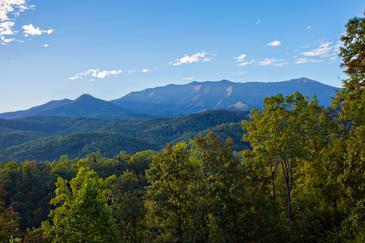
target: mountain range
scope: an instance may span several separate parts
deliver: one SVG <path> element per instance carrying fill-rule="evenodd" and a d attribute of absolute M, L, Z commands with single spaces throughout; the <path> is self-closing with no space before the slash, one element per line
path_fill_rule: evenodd
<path fill-rule="evenodd" d="M 280 93 L 284 95 L 288 95 L 298 91 L 309 97 L 316 96 L 322 106 L 327 106 L 331 103 L 331 99 L 339 89 L 307 78 L 300 78 L 286 81 L 274 82 L 255 82 L 239 83 L 226 80 L 217 81 L 195 82 L 181 85 L 171 84 L 166 86 L 146 89 L 141 91 L 132 92 L 121 98 L 109 101 L 99 99 L 87 94 L 82 95 L 78 98 L 74 100 L 67 99 L 51 101 L 45 104 L 21 111 L 1 113 L 0 118 L 5 119 L 16 119 L 35 116 L 42 117 L 50 116 L 63 117 L 113 118 L 126 118 L 133 119 L 157 117 L 171 117 L 218 109 L 248 111 L 253 108 L 262 108 L 264 98 L 270 96 Z"/>

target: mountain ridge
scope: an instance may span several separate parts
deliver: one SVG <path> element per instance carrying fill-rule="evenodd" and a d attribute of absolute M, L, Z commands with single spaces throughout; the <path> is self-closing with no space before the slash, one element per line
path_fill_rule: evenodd
<path fill-rule="evenodd" d="M 133 107 L 135 112 L 141 112 L 147 114 L 158 114 L 164 116 L 184 115 L 196 112 L 215 109 L 228 109 L 231 107 L 247 110 L 254 108 L 262 108 L 264 98 L 280 93 L 284 95 L 288 95 L 298 91 L 305 95 L 310 97 L 317 96 L 320 104 L 327 107 L 331 102 L 331 99 L 339 89 L 304 77 L 302 78 L 276 82 L 244 82 L 246 83 L 227 81 L 229 80 L 199 82 L 195 81 L 185 84 L 171 84 L 154 88 L 150 88 L 140 91 L 132 92 L 121 98 L 110 101 L 123 108 L 129 107 Z"/>
<path fill-rule="evenodd" d="M 225 79 L 218 81 L 204 81 L 202 82 L 194 81 L 187 84 L 172 84 L 131 92 L 120 98 L 108 101 L 96 98 L 89 94 L 83 94 L 74 100 L 67 99 L 57 100 L 53 100 L 42 105 L 36 106 L 26 110 L 12 112 L 0 113 L 0 118 L 5 119 L 15 119 L 27 117 L 42 116 L 78 117 L 121 118 L 162 117 L 170 117 L 190 114 L 210 110 L 221 109 L 242 110 L 247 111 L 253 108 L 261 108 L 265 97 L 274 95 L 280 93 L 287 95 L 298 91 L 305 95 L 310 97 L 317 96 L 320 104 L 327 107 L 331 102 L 331 99 L 339 88 L 333 87 L 305 77 L 296 79 L 291 79 L 286 81 L 272 82 L 233 82 Z"/>

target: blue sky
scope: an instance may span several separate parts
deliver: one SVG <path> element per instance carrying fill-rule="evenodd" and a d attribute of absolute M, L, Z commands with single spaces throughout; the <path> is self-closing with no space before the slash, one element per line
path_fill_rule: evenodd
<path fill-rule="evenodd" d="M 113 0 L 98 1 L 64 0 L 60 1 L 38 0 L 0 0 L 0 112 L 10 111 L 27 108 L 55 99 L 68 98 L 75 98 L 84 93 L 88 93 L 107 100 L 121 97 L 131 91 L 173 83 L 182 84 L 195 80 L 199 81 L 228 79 L 237 82 L 260 81 L 278 81 L 305 76 L 330 85 L 341 87 L 341 80 L 344 76 L 339 65 L 340 61 L 337 56 L 338 38 L 344 31 L 344 26 L 348 19 L 362 14 L 365 9 L 365 0 L 315 0 L 247 1 L 227 0 L 223 1 L 193 0 L 174 1 L 160 0 Z"/>

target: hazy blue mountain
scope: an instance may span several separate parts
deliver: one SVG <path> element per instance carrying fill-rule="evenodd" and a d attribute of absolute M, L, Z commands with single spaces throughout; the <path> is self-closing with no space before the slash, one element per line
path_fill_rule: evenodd
<path fill-rule="evenodd" d="M 280 93 L 288 95 L 298 91 L 305 95 L 310 97 L 316 95 L 321 105 L 328 106 L 331 102 L 331 97 L 334 97 L 335 93 L 338 89 L 307 78 L 300 78 L 287 81 L 275 82 L 260 82 L 238 83 L 225 80 L 219 81 L 195 82 L 182 85 L 177 85 L 171 84 L 166 86 L 148 89 L 141 91 L 131 93 L 119 99 L 111 101 L 115 104 L 123 108 L 129 108 L 136 112 L 164 116 L 171 116 L 199 112 L 207 110 L 218 109 L 249 110 L 253 108 L 261 108 L 265 97 L 271 96 Z"/>
<path fill-rule="evenodd" d="M 28 110 L 15 112 L 11 112 L 0 114 L 0 118 L 9 119 L 14 119 L 27 117 L 40 116 L 47 116 L 70 117 L 95 117 L 114 118 L 116 117 L 127 118 L 136 116 L 129 111 L 114 104 L 110 102 L 99 99 L 87 94 L 85 94 L 74 100 L 70 100 L 66 99 L 57 101 L 52 101 L 40 106 L 34 107 Z"/>
<path fill-rule="evenodd" d="M 0 118 L 7 119 L 14 119 L 21 118 L 25 117 L 36 116 L 40 114 L 45 113 L 49 110 L 55 109 L 62 106 L 72 103 L 72 100 L 66 99 L 62 99 L 64 100 L 54 100 L 42 105 L 36 106 L 27 110 L 18 111 L 14 112 L 9 112 L 0 114 Z"/>
<path fill-rule="evenodd" d="M 321 105 L 328 106 L 338 89 L 307 78 L 300 78 L 287 81 L 266 83 L 262 82 L 237 83 L 225 80 L 219 81 L 193 82 L 188 84 L 180 85 L 171 84 L 166 86 L 147 89 L 140 91 L 131 93 L 119 99 L 108 101 L 98 99 L 90 95 L 85 94 L 74 100 L 67 99 L 54 101 L 23 111 L 4 113 L 0 114 L 0 118 L 7 119 L 15 119 L 27 117 L 39 116 L 106 118 L 136 118 L 156 116 L 165 117 L 170 117 L 201 112 L 209 110 L 224 109 L 232 110 L 247 111 L 253 108 L 262 108 L 264 98 L 280 93 L 288 95 L 298 91 L 305 95 L 310 97 L 316 95 Z"/>

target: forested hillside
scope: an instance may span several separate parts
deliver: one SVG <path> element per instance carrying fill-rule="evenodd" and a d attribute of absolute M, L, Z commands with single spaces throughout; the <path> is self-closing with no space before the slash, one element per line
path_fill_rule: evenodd
<path fill-rule="evenodd" d="M 231 136 L 236 141 L 234 150 L 241 150 L 247 146 L 242 140 L 240 122 L 249 117 L 247 112 L 220 110 L 214 110 L 175 118 L 135 119 L 108 119 L 86 118 L 48 117 L 34 117 L 10 120 L 0 120 L 0 161 L 47 160 L 56 160 L 62 155 L 67 155 L 71 158 L 84 156 L 91 152 L 99 151 L 103 156 L 116 156 L 121 150 L 131 153 L 147 149 L 160 150 L 168 143 L 174 143 L 181 140 L 188 140 L 199 133 L 206 133 L 209 129 L 217 131 L 222 141 Z M 221 126 L 235 123 L 228 130 Z"/>
<path fill-rule="evenodd" d="M 147 150 L 130 154 L 123 152 L 109 158 L 95 152 L 74 160 L 63 155 L 58 161 L 50 162 L 25 161 L 21 163 L 11 162 L 0 163 L 0 241 L 5 242 L 226 242 L 365 242 L 365 27 L 365 18 L 353 18 L 347 23 L 346 31 L 341 38 L 343 46 L 339 49 L 343 67 L 348 77 L 343 83 L 343 88 L 336 96 L 332 104 L 333 112 L 321 106 L 317 99 L 309 99 L 298 92 L 288 95 L 278 94 L 264 99 L 264 108 L 251 110 L 250 119 L 243 120 L 241 125 L 244 131 L 238 134 L 251 146 L 241 151 L 234 151 L 232 138 L 224 142 L 214 135 L 236 130 L 236 124 L 223 119 L 218 122 L 210 122 L 215 116 L 198 115 L 198 120 L 190 123 L 192 116 L 183 118 L 183 122 L 156 120 L 154 125 L 140 129 L 145 120 L 138 124 L 132 122 L 130 128 L 125 124 L 114 129 L 134 128 L 142 132 L 132 143 L 144 138 L 160 140 L 175 138 L 170 134 L 203 131 L 190 139 L 166 145 L 162 151 Z M 27 131 L 43 132 L 29 124 Z M 205 130 L 204 125 L 214 126 L 212 133 Z M 185 125 L 192 129 L 187 131 Z"/>

